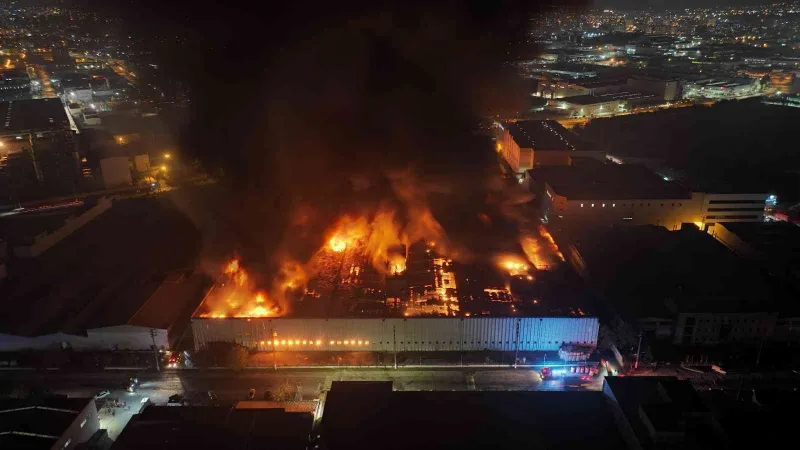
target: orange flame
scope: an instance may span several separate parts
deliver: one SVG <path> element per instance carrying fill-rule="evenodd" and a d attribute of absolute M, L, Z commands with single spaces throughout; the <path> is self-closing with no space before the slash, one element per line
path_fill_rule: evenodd
<path fill-rule="evenodd" d="M 230 283 L 222 284 L 216 293 L 212 293 L 210 298 L 206 300 L 211 311 L 200 316 L 205 317 L 218 318 L 235 317 L 266 317 L 279 315 L 279 308 L 274 304 L 269 304 L 268 298 L 264 292 L 256 291 L 249 281 L 247 272 L 242 267 L 239 261 L 235 259 L 225 264 L 223 272 L 229 277 Z"/>

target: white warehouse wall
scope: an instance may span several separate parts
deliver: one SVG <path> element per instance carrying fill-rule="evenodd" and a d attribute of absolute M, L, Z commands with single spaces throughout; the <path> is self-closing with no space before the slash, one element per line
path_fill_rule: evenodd
<path fill-rule="evenodd" d="M 197 318 L 191 320 L 196 349 L 204 347 L 207 343 L 216 341 L 233 342 L 263 351 L 271 351 L 276 340 L 278 350 L 329 351 L 448 351 L 513 350 L 528 351 L 557 351 L 563 344 L 568 343 L 596 346 L 599 326 L 597 318 L 585 317 L 528 317 L 518 318 L 483 317 L 479 318 L 402 318 L 304 319 L 300 318 L 254 319 L 229 318 L 223 319 Z"/>

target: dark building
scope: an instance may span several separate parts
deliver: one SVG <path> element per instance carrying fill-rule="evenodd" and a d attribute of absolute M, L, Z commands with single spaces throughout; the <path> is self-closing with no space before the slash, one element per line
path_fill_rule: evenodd
<path fill-rule="evenodd" d="M 3 203 L 20 201 L 48 195 L 62 195 L 74 192 L 81 178 L 80 163 L 76 142 L 66 111 L 60 99 L 39 99 L 17 100 L 0 103 L 0 189 L 7 197 L 2 199 Z"/>
<path fill-rule="evenodd" d="M 678 345 L 701 346 L 724 344 L 734 347 L 758 347 L 763 340 L 773 337 L 778 319 L 796 317 L 797 312 L 791 295 L 754 264 L 736 255 L 708 234 L 690 224 L 679 231 L 670 231 L 662 227 L 653 226 L 597 228 L 571 234 L 572 247 L 564 253 L 573 264 L 602 294 L 618 315 L 630 323 L 637 323 L 640 328 Z"/>
<path fill-rule="evenodd" d="M 26 70 L 22 68 L 16 68 L 14 69 L 8 69 L 0 70 L 0 100 L 31 99 L 31 81 Z"/>
<path fill-rule="evenodd" d="M 8 398 L 0 399 L 0 449 L 25 449 L 34 450 L 43 449 L 61 450 L 74 447 L 90 439 L 99 428 L 99 421 L 94 399 L 88 398 L 66 398 L 55 397 L 42 399 L 22 399 Z"/>
<path fill-rule="evenodd" d="M 606 396 L 618 405 L 624 418 L 622 426 L 633 431 L 641 449 L 707 449 L 730 448 L 729 443 L 719 423 L 692 386 L 691 382 L 673 377 L 605 377 L 603 391 Z"/>
<path fill-rule="evenodd" d="M 235 407 L 195 406 L 180 407 L 162 406 L 149 406 L 133 417 L 112 446 L 113 450 L 194 448 L 192 449 L 255 449 L 304 450 L 308 448 L 314 415 L 306 407 L 294 408 L 293 403 L 314 403 L 307 402 L 241 402 Z"/>
<path fill-rule="evenodd" d="M 392 390 L 392 382 L 335 382 L 327 396 L 320 431 L 320 447 L 332 450 L 354 450 L 371 448 L 394 449 L 406 449 L 539 448 L 582 449 L 587 447 L 623 449 L 628 448 L 639 448 L 632 434 L 618 426 L 616 407 L 602 392 L 488 391 L 401 392 Z"/>

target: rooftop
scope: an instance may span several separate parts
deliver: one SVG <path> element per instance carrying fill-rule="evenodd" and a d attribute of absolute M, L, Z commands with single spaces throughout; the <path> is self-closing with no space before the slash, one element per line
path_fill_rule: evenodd
<path fill-rule="evenodd" d="M 583 95 L 564 98 L 557 101 L 560 102 L 579 105 L 590 105 L 622 100 L 635 100 L 647 98 L 656 98 L 655 94 L 637 92 L 633 91 L 622 91 L 624 92 L 609 93 L 597 95 Z"/>
<path fill-rule="evenodd" d="M 734 234 L 760 256 L 772 259 L 780 259 L 800 264 L 800 227 L 788 222 L 733 222 L 731 223 L 720 223 L 715 226 L 722 226 Z"/>
<path fill-rule="evenodd" d="M 577 249 L 586 263 L 587 270 L 592 278 L 624 316 L 632 318 L 670 316 L 678 312 L 770 312 L 784 306 L 779 291 L 771 287 L 760 271 L 731 252 L 709 234 L 690 227 L 679 231 L 669 231 L 662 227 L 648 225 L 635 227 L 610 227 L 593 229 L 574 236 Z"/>
<path fill-rule="evenodd" d="M 548 166 L 532 169 L 528 172 L 534 180 L 539 183 L 546 182 L 555 193 L 565 197 L 569 200 L 616 200 L 639 199 L 691 199 L 690 191 L 674 182 L 666 181 L 661 177 L 642 166 L 633 164 L 589 163 L 581 163 L 568 166 Z"/>
<path fill-rule="evenodd" d="M 87 398 L 51 398 L 34 400 L 30 399 L 0 398 L 0 448 L 9 449 L 50 449 L 93 399 Z"/>
<path fill-rule="evenodd" d="M 33 131 L 41 131 L 69 129 L 69 122 L 61 100 L 57 98 L 47 98 L 45 99 L 23 99 L 0 103 L 0 115 L 2 126 L 0 133 L 15 133 Z"/>
<path fill-rule="evenodd" d="M 641 377 L 606 377 L 604 391 L 608 391 L 612 394 L 633 430 L 643 448 L 658 448 L 658 444 L 654 443 L 645 424 L 645 418 L 657 432 L 673 433 L 678 432 L 686 433 L 680 448 L 723 448 L 724 437 L 714 431 L 711 425 L 711 413 L 688 380 L 679 380 L 675 377 L 643 376 Z"/>
<path fill-rule="evenodd" d="M 532 148 L 537 151 L 544 150 L 576 150 L 576 146 L 581 151 L 579 138 L 573 133 L 565 128 L 555 120 L 529 120 L 510 123 L 505 125 L 517 145 L 522 148 Z"/>
<path fill-rule="evenodd" d="M 491 391 L 430 391 L 408 392 L 392 391 L 392 382 L 334 382 L 327 398 L 321 429 L 323 443 L 329 450 L 373 448 L 378 441 L 383 449 L 554 448 L 564 449 L 583 448 L 590 442 L 596 447 L 623 449 L 628 447 L 613 417 L 613 405 L 601 392 Z"/>
<path fill-rule="evenodd" d="M 81 335 L 86 329 L 125 324 L 135 316 L 160 318 L 157 309 L 142 306 L 159 288 L 167 275 L 193 266 L 199 248 L 200 236 L 193 222 L 170 201 L 156 198 L 117 200 L 110 209 L 74 232 L 38 257 L 29 260 L 17 259 L 9 261 L 7 282 L 0 284 L 0 298 L 13 298 L 17 301 L 0 303 L 0 332 L 21 336 L 40 336 L 60 331 Z M 156 294 L 153 302 L 170 311 L 178 306 L 179 298 Z M 201 188 L 183 189 L 188 198 L 206 191 Z"/>
<path fill-rule="evenodd" d="M 186 407 L 148 406 L 143 412 L 134 416 L 114 443 L 114 450 L 140 449 L 211 448 L 238 449 L 258 449 L 305 450 L 308 446 L 314 414 L 303 412 L 288 412 L 283 409 L 266 407 L 267 408 L 211 407 L 198 406 Z"/>

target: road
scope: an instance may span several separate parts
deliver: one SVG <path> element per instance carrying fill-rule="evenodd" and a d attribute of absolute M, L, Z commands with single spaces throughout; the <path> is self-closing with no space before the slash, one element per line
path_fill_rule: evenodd
<path fill-rule="evenodd" d="M 41 65 L 36 65 L 36 72 L 38 76 L 42 83 L 41 94 L 41 98 L 54 98 L 57 96 L 50 79 L 48 74 Z"/>

